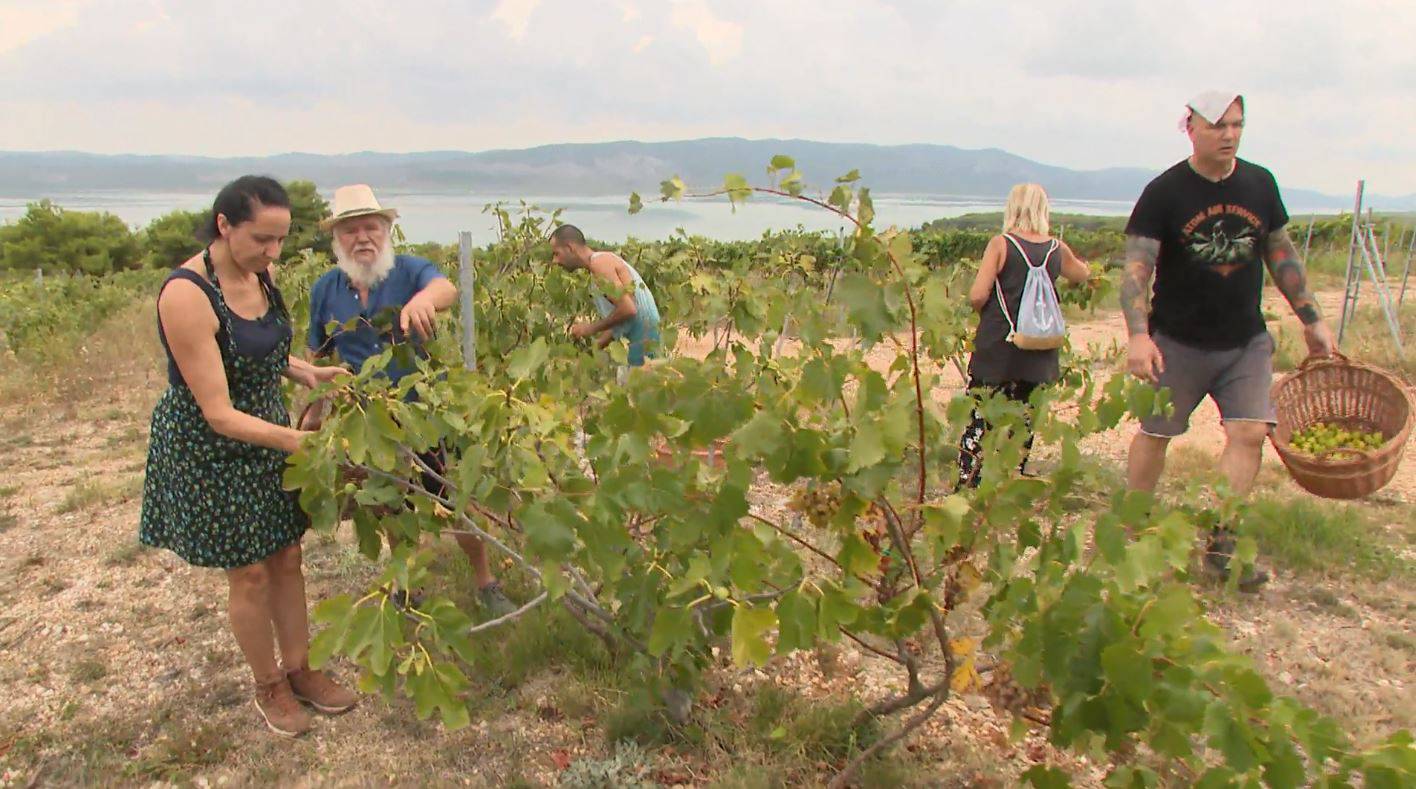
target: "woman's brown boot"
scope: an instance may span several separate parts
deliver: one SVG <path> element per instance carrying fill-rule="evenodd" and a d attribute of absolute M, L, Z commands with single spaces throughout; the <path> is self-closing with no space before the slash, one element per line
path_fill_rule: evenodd
<path fill-rule="evenodd" d="M 257 682 L 257 691 L 254 703 L 267 725 L 273 732 L 286 737 L 297 737 L 308 731 L 312 725 L 312 717 L 300 704 L 292 691 L 291 682 L 282 674 L 272 682 Z"/>
<path fill-rule="evenodd" d="M 289 684 L 293 691 L 294 697 L 309 704 L 321 713 L 336 714 L 346 712 L 357 704 L 358 696 L 352 691 L 337 684 L 321 671 L 310 669 L 307 663 L 300 668 L 289 672 Z"/>

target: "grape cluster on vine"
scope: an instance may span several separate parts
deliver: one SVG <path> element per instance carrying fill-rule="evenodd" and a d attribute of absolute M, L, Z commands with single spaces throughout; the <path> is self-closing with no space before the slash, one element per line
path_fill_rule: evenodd
<path fill-rule="evenodd" d="M 795 490 L 788 502 L 789 509 L 802 514 L 816 527 L 823 528 L 833 519 L 840 510 L 842 501 L 840 486 L 839 482 L 821 483 L 814 482 Z"/>
<path fill-rule="evenodd" d="M 1013 675 L 1010 663 L 1000 661 L 993 669 L 989 678 L 983 687 L 983 695 L 997 711 L 1019 716 L 1031 708 L 1045 708 L 1050 702 L 1048 689 L 1041 686 L 1031 689 L 1026 688 L 1019 684 Z"/>

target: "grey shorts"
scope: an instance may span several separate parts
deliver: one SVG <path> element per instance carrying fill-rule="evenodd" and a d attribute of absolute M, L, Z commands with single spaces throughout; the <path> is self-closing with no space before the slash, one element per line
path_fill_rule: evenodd
<path fill-rule="evenodd" d="M 1272 381 L 1272 361 L 1275 345 L 1271 336 L 1266 331 L 1254 336 L 1246 345 L 1234 349 L 1212 350 L 1192 347 L 1157 332 L 1152 338 L 1163 356 L 1164 371 L 1160 377 L 1159 387 L 1169 387 L 1173 412 L 1171 416 L 1152 417 L 1141 421 L 1142 432 L 1159 437 L 1175 437 L 1187 431 L 1189 417 L 1205 396 L 1211 397 L 1218 407 L 1222 421 L 1250 421 L 1276 424 L 1276 414 L 1270 396 Z"/>

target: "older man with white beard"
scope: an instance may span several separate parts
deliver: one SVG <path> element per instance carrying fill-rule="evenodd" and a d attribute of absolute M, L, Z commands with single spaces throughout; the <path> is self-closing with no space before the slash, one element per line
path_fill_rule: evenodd
<path fill-rule="evenodd" d="M 341 361 L 359 370 L 366 360 L 383 352 L 388 342 L 410 336 L 416 341 L 431 337 L 437 312 L 448 309 L 455 301 L 458 290 L 429 259 L 394 253 L 390 229 L 399 212 L 380 206 L 370 186 L 360 184 L 341 187 L 335 191 L 331 217 L 322 223 L 322 229 L 333 231 L 333 250 L 338 266 L 325 274 L 312 286 L 308 346 L 313 356 L 327 356 L 336 351 Z M 515 609 L 490 572 L 484 546 L 475 536 L 455 535 L 472 566 L 482 605 L 495 617 Z M 374 318 L 388 311 L 397 311 L 399 317 L 393 338 L 379 333 Z M 387 364 L 384 373 L 395 382 L 412 371 L 394 362 Z M 436 451 L 422 457 L 436 470 L 445 467 L 444 453 Z M 437 479 L 424 475 L 423 484 L 431 493 L 442 492 Z M 331 323 L 346 327 L 357 318 L 356 328 L 327 331 Z"/>
<path fill-rule="evenodd" d="M 432 334 L 436 312 L 449 308 L 457 298 L 456 288 L 431 261 L 421 257 L 395 254 L 391 239 L 391 227 L 399 213 L 394 209 L 381 207 L 368 185 L 339 187 L 334 196 L 332 216 L 322 222 L 322 229 L 333 231 L 333 251 L 338 266 L 321 277 L 312 288 L 308 346 L 313 353 L 323 356 L 338 351 L 340 360 L 358 370 L 367 359 L 384 351 L 390 337 L 379 333 L 374 319 L 383 312 L 398 311 L 398 339 L 411 336 L 425 339 Z M 332 336 L 325 330 L 331 321 L 344 325 L 358 317 L 357 329 L 336 331 Z M 394 381 L 412 371 L 391 366 L 386 371 Z"/>

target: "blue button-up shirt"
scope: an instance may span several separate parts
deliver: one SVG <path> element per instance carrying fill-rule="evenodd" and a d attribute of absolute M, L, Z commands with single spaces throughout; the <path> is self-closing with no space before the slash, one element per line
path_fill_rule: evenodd
<path fill-rule="evenodd" d="M 358 292 L 347 275 L 337 268 L 327 272 L 316 281 L 311 291 L 310 321 L 307 342 L 312 351 L 322 354 L 337 351 L 342 361 L 360 370 L 367 359 L 384 351 L 392 337 L 389 333 L 380 334 L 372 322 L 382 311 L 392 310 L 393 331 L 397 332 L 398 315 L 412 298 L 434 280 L 445 277 L 431 260 L 411 255 L 397 255 L 393 267 L 383 281 L 369 290 L 367 305 L 361 303 Z M 357 317 L 361 319 L 356 330 L 336 329 L 332 335 L 326 329 L 330 322 L 344 324 Z M 394 382 L 413 370 L 391 363 L 385 371 Z"/>

